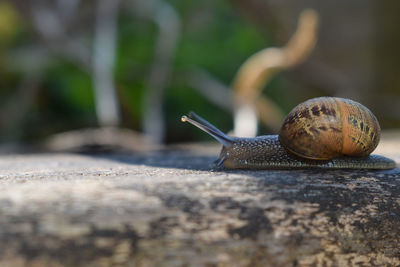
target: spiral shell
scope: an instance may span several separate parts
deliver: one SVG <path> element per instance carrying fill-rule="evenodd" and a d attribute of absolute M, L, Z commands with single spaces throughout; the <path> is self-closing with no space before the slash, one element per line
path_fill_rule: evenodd
<path fill-rule="evenodd" d="M 380 137 L 380 127 L 376 118 L 370 110 L 359 103 L 348 99 L 329 97 L 321 97 L 308 100 L 295 107 L 287 116 L 281 128 L 279 135 L 279 140 L 284 147 L 289 151 L 301 157 L 312 159 L 327 160 L 341 155 L 356 156 L 360 157 L 369 155 L 378 145 Z"/>

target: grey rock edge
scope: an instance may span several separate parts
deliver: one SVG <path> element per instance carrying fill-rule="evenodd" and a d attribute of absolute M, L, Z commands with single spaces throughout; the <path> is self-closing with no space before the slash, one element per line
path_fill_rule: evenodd
<path fill-rule="evenodd" d="M 210 163 L 217 157 L 218 148 L 201 146 L 194 149 L 168 149 L 149 153 L 99 154 L 95 155 L 55 154 L 0 155 L 0 266 L 107 266 L 111 265 L 136 266 L 307 266 L 315 265 L 336 266 L 368 265 L 400 266 L 400 169 L 386 171 L 338 170 L 334 171 L 306 170 L 241 171 L 213 170 Z M 394 159 L 400 162 L 400 153 Z"/>

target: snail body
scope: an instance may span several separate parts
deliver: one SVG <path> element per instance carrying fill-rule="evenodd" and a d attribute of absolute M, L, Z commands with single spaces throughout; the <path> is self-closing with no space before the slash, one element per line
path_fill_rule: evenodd
<path fill-rule="evenodd" d="M 380 135 L 380 127 L 376 118 L 369 109 L 358 103 L 348 99 L 328 97 L 311 99 L 298 105 L 288 114 L 281 128 L 279 135 L 268 135 L 251 138 L 230 137 L 202 118 L 194 113 L 189 114 L 193 119 L 183 116 L 182 121 L 187 121 L 211 135 L 223 145 L 219 158 L 216 162 L 218 166 L 223 165 L 228 168 L 253 169 L 288 168 L 316 168 L 339 169 L 391 169 L 396 167 L 396 163 L 392 160 L 382 156 L 369 154 L 378 146 Z"/>

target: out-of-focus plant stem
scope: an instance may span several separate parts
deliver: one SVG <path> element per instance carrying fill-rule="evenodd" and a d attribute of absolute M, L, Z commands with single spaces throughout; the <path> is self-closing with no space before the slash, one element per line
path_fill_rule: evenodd
<path fill-rule="evenodd" d="M 102 126 L 114 126 L 118 125 L 120 120 L 119 115 L 119 104 L 115 92 L 114 77 L 113 73 L 115 61 L 117 33 L 117 21 L 119 5 L 119 1 L 115 0 L 111 1 L 107 0 L 98 0 L 97 7 L 94 39 L 93 42 L 93 54 L 92 58 L 93 76 L 93 80 L 95 95 L 96 112 L 99 124 Z"/>
<path fill-rule="evenodd" d="M 142 117 L 143 129 L 146 136 L 154 143 L 158 144 L 163 143 L 165 135 L 165 125 L 163 107 L 164 91 L 168 84 L 169 77 L 172 71 L 172 63 L 180 36 L 181 24 L 179 16 L 173 7 L 167 2 L 160 0 L 148 0 L 144 1 L 139 1 L 135 3 L 134 7 L 136 14 L 153 20 L 158 29 L 158 34 L 155 47 L 153 62 L 149 74 L 145 83 L 146 90 L 144 94 L 143 103 L 144 108 Z"/>
<path fill-rule="evenodd" d="M 243 63 L 235 77 L 232 86 L 235 92 L 234 134 L 238 136 L 251 137 L 257 135 L 257 118 L 271 122 L 273 122 L 274 128 L 279 128 L 280 123 L 283 119 L 283 115 L 277 106 L 267 99 L 261 99 L 261 103 L 259 97 L 262 90 L 273 75 L 280 71 L 294 66 L 303 62 L 308 56 L 314 48 L 316 41 L 316 35 L 318 24 L 318 14 L 313 10 L 306 10 L 301 13 L 298 24 L 297 30 L 285 46 L 281 48 L 276 48 L 272 47 L 261 50 L 250 57 Z M 264 109 L 261 117 L 260 115 L 260 107 Z"/>

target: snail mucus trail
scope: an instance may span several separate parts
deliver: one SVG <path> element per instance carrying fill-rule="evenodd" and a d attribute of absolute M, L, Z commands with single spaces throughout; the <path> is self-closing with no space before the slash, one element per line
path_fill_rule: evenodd
<path fill-rule="evenodd" d="M 369 155 L 375 148 L 379 141 L 380 131 L 379 125 L 374 115 L 367 108 L 356 102 L 349 99 L 333 98 L 318 98 L 309 100 L 299 105 L 291 111 L 283 124 L 279 135 L 268 135 L 249 138 L 231 137 L 225 134 L 213 125 L 198 115 L 191 111 L 188 116 L 182 116 L 181 120 L 192 124 L 210 135 L 223 145 L 219 158 L 215 163 L 218 167 L 222 165 L 230 169 L 274 169 L 311 168 L 340 169 L 391 169 L 396 168 L 396 163 L 391 159 L 378 155 Z M 322 157 L 311 155 L 316 151 L 326 149 L 328 145 L 320 144 L 321 140 L 314 141 L 312 145 L 307 145 L 310 155 L 298 153 L 291 148 L 288 148 L 288 143 L 292 141 L 281 141 L 285 139 L 285 130 L 294 120 L 301 119 L 303 115 L 309 119 L 315 119 L 303 112 L 309 108 L 309 114 L 314 115 L 318 113 L 319 118 L 323 123 L 319 125 L 317 129 L 307 121 L 306 128 L 295 132 L 304 135 L 306 141 L 319 135 L 319 131 L 330 131 L 334 134 L 344 134 L 340 132 L 347 130 L 345 126 L 335 127 L 329 125 L 333 124 L 336 117 L 344 117 L 351 123 L 350 127 L 362 128 L 363 132 L 368 132 L 369 135 L 367 139 L 371 139 L 374 143 L 370 145 L 362 143 L 363 137 L 353 138 L 354 129 L 348 135 L 352 139 L 349 141 L 361 146 L 361 152 L 350 151 L 353 155 L 344 155 L 339 151 L 335 151 L 333 156 L 326 156 L 322 150 Z M 367 126 L 371 124 L 356 121 L 363 116 L 356 111 L 355 115 L 341 111 L 335 112 L 317 112 L 316 103 L 322 100 L 334 103 L 341 101 L 348 105 L 358 105 L 368 113 L 367 116 L 372 116 L 372 120 L 376 125 L 376 133 L 371 133 L 373 126 Z M 304 140 L 294 134 L 295 143 L 305 144 L 299 140 Z M 328 109 L 323 103 L 319 110 Z M 336 140 L 330 136 L 324 139 L 331 139 L 335 142 Z M 300 112 L 298 110 L 299 106 L 303 108 Z M 347 141 L 341 141 L 342 145 Z M 347 115 L 338 115 L 343 113 Z M 372 146 L 371 148 L 365 146 Z"/>

